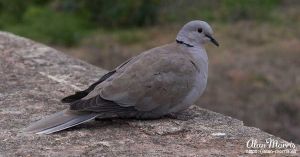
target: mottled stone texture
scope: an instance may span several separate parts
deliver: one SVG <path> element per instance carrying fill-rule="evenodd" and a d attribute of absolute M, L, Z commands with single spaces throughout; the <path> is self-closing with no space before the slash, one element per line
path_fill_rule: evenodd
<path fill-rule="evenodd" d="M 190 109 L 179 116 L 180 120 L 166 119 L 144 121 L 136 120 L 122 120 L 118 119 L 98 121 L 94 121 L 51 135 L 35 135 L 21 133 L 22 129 L 31 123 L 45 116 L 68 107 L 67 105 L 60 103 L 60 99 L 67 95 L 72 93 L 77 90 L 83 89 L 103 75 L 106 71 L 68 56 L 44 45 L 8 33 L 0 32 L 0 133 L 0 156 L 235 156 L 249 156 L 245 153 L 246 147 L 246 142 L 251 138 L 255 138 L 259 140 L 264 140 L 269 137 L 282 140 L 260 130 L 256 128 L 244 126 L 242 121 L 194 106 Z"/>

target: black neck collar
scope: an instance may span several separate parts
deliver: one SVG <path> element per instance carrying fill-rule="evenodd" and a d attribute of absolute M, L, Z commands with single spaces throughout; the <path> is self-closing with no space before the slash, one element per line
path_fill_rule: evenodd
<path fill-rule="evenodd" d="M 188 47 L 194 47 L 194 46 L 184 42 L 176 39 L 176 41 L 178 44 L 182 44 Z"/>

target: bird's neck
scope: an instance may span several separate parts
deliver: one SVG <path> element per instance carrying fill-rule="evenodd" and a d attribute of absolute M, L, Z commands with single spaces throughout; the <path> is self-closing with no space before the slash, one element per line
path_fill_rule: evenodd
<path fill-rule="evenodd" d="M 186 45 L 184 46 L 190 47 L 194 47 L 194 46 L 183 41 L 175 39 L 177 40 L 175 41 L 179 44 Z"/>
<path fill-rule="evenodd" d="M 176 38 L 176 42 L 179 44 L 180 44 L 184 45 L 188 47 L 192 47 L 202 49 L 204 45 L 205 44 L 201 41 L 197 41 L 192 38 L 187 37 L 189 36 L 184 35 L 183 36 L 181 32 L 179 32 Z"/>
<path fill-rule="evenodd" d="M 196 60 L 198 61 L 202 60 L 200 61 L 208 62 L 208 58 L 205 48 L 200 46 L 195 46 L 192 48 L 188 49 L 189 54 Z"/>
<path fill-rule="evenodd" d="M 180 31 L 177 36 L 176 39 L 177 44 L 180 44 L 186 47 L 190 55 L 196 60 L 202 60 L 206 62 L 208 62 L 208 59 L 205 48 L 204 47 L 204 43 L 199 42 L 201 41 L 196 41 L 192 38 L 190 38 L 186 35 L 183 35 L 187 33 Z"/>

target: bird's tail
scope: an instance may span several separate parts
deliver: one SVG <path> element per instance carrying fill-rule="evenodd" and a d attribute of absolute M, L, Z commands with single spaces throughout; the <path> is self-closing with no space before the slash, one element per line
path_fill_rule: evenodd
<path fill-rule="evenodd" d="M 95 118 L 99 114 L 93 113 L 84 112 L 80 113 L 76 112 L 67 109 L 62 111 L 61 111 L 51 115 L 47 117 L 32 124 L 24 130 L 24 132 L 40 134 L 49 134 L 66 129 L 80 124 L 86 122 Z"/>

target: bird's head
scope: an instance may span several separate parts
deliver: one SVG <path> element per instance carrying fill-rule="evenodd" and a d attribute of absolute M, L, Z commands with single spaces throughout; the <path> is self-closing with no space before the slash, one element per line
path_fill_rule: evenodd
<path fill-rule="evenodd" d="M 196 21 L 191 21 L 184 25 L 178 33 L 176 38 L 177 42 L 181 42 L 191 46 L 198 46 L 203 44 L 207 42 L 208 41 L 212 42 L 214 45 L 219 46 L 219 44 L 213 37 L 213 31 L 209 24 L 207 22 L 198 20 L 194 20 Z"/>

